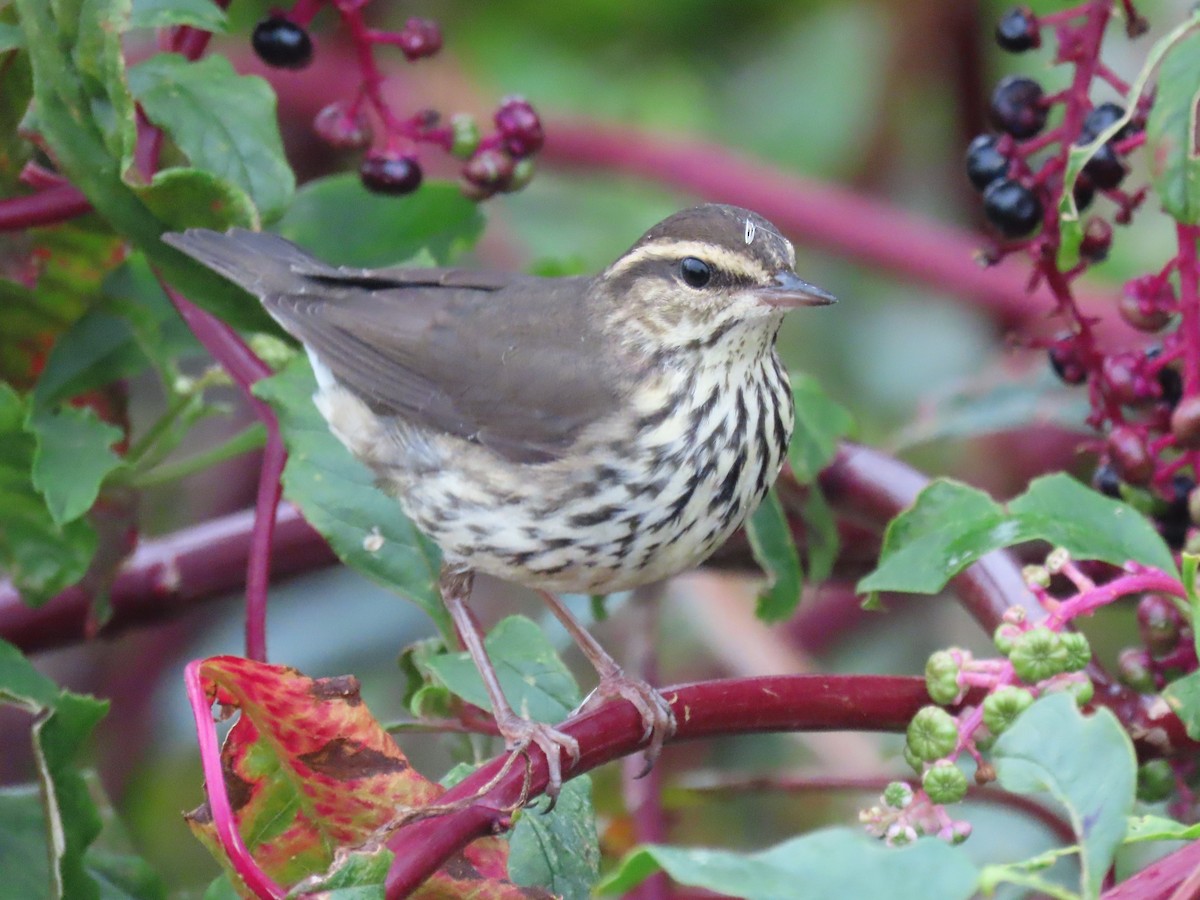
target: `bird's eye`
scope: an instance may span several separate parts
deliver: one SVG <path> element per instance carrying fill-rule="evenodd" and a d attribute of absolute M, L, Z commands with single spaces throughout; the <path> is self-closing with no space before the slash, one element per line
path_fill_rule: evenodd
<path fill-rule="evenodd" d="M 712 276 L 712 270 L 709 264 L 695 257 L 687 257 L 682 260 L 680 264 L 681 277 L 688 286 L 695 288 L 701 288 L 708 284 Z"/>

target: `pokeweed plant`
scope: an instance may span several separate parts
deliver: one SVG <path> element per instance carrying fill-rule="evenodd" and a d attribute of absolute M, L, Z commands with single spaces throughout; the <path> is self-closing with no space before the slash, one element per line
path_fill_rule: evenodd
<path fill-rule="evenodd" d="M 0 616 L 0 701 L 28 712 L 39 783 L 0 792 L 0 853 L 20 895 L 163 897 L 162 880 L 124 845 L 110 809 L 78 761 L 107 704 L 55 686 L 19 652 L 97 634 L 225 586 L 213 573 L 244 565 L 246 655 L 193 661 L 184 675 L 198 730 L 207 798 L 187 820 L 224 869 L 209 896 L 586 896 L 595 888 L 665 896 L 660 869 L 678 883 L 739 896 L 970 896 L 1008 882 L 1055 896 L 1142 896 L 1185 887 L 1200 855 L 1196 842 L 1116 883 L 1111 862 L 1126 843 L 1195 839 L 1193 785 L 1200 713 L 1194 621 L 1196 558 L 1186 551 L 1200 512 L 1200 314 L 1196 243 L 1200 206 L 1195 123 L 1200 77 L 1197 18 L 1182 21 L 1147 50 L 1143 74 L 1128 84 L 1102 61 L 1102 40 L 1121 26 L 1133 41 L 1149 25 L 1130 2 L 1007 11 L 996 26 L 999 46 L 1015 54 L 1046 45 L 1071 74 L 1068 88 L 1048 95 L 1030 73 L 1002 79 L 990 103 L 996 131 L 970 143 L 967 173 L 1000 237 L 980 254 L 987 263 L 1025 255 L 1033 287 L 1048 287 L 1060 334 L 1030 337 L 1062 381 L 1086 391 L 1098 460 L 1092 490 L 1062 474 L 1037 480 L 1007 505 L 951 480 L 907 492 L 916 476 L 879 452 L 844 443 L 851 420 L 809 377 L 794 377 L 798 422 L 788 475 L 751 521 L 736 566 L 755 561 L 769 574 L 757 612 L 769 622 L 793 615 L 803 580 L 822 582 L 838 560 L 840 519 L 887 525 L 876 570 L 858 583 L 862 593 L 956 591 L 997 647 L 993 658 L 950 647 L 930 656 L 924 677 L 798 676 L 701 682 L 670 691 L 682 740 L 759 731 L 858 728 L 904 732 L 912 783 L 887 778 L 861 825 L 806 833 L 754 854 L 672 847 L 663 841 L 661 789 L 631 817 L 641 845 L 599 877 L 601 845 L 589 779 L 576 776 L 545 816 L 521 808 L 546 787 L 545 759 L 504 755 L 447 773 L 441 785 L 417 774 L 398 745 L 413 727 L 490 734 L 484 691 L 461 653 L 436 592 L 437 554 L 323 427 L 310 403 L 311 373 L 257 306 L 157 240 L 166 229 L 271 227 L 345 265 L 444 264 L 476 241 L 484 224 L 476 201 L 526 185 L 548 132 L 527 100 L 501 100 L 485 137 L 473 120 L 422 108 L 401 114 L 381 89 L 386 47 L 415 62 L 441 51 L 441 27 L 416 17 L 394 31 L 369 26 L 360 0 L 305 0 L 268 14 L 246 38 L 263 63 L 287 70 L 318 64 L 334 44 L 309 30 L 324 6 L 348 40 L 359 84 L 311 122 L 322 141 L 365 153 L 357 173 L 296 185 L 276 124 L 276 98 L 268 84 L 207 53 L 210 35 L 225 28 L 224 4 L 185 0 L 15 1 L 0 11 L 0 63 L 3 72 L 0 227 L 23 236 L 0 285 L 0 560 L 10 581 Z M 281 547 L 305 557 L 297 569 L 336 557 L 420 604 L 440 633 L 403 655 L 406 703 L 415 720 L 388 731 L 367 712 L 354 677 L 314 678 L 266 661 L 265 597 Z M 139 536 L 138 492 L 256 448 L 263 452 L 253 525 L 156 542 Z M 1118 314 L 1147 341 L 1106 348 L 1078 299 L 1080 280 L 1155 203 L 1173 220 L 1174 247 L 1124 288 Z M 561 722 L 580 701 L 578 686 L 535 624 L 515 616 L 496 624 L 487 641 L 514 706 L 545 722 Z M 1063 846 L 1018 863 L 979 865 L 964 852 L 971 819 L 953 806 L 966 796 L 995 796 L 993 782 L 1012 795 L 1049 793 L 1054 810 L 1008 802 L 1053 824 Z M 564 725 L 583 750 L 576 774 L 637 751 L 642 732 L 633 709 L 618 701 Z M 1075 625 L 1126 596 L 1138 597 L 1138 638 L 1110 677 Z M 217 447 L 181 461 L 167 458 L 204 418 L 221 413 L 212 388 L 234 384 L 259 422 Z M 127 414 L 129 376 L 152 371 L 168 401 L 161 417 L 136 429 Z M 595 132 L 579 154 L 632 154 L 639 142 Z M 158 51 L 131 65 L 124 37 L 160 28 Z M 434 151 L 458 159 L 458 186 L 423 177 Z M 1054 549 L 1021 571 L 1001 551 L 1036 540 Z M 660 154 L 661 177 L 683 185 L 699 171 Z M 201 345 L 218 365 L 186 376 L 179 358 Z M 277 509 L 281 486 L 313 528 Z M 220 747 L 211 714 L 238 715 Z M 9 867 L 6 847 L 21 847 L 27 864 Z M 1135 184 L 1139 158 L 1147 160 L 1150 185 Z M 1137 818 L 1136 796 L 1160 806 Z M 876 223 L 859 207 L 863 235 Z M 721 172 L 744 189 L 749 175 Z"/>

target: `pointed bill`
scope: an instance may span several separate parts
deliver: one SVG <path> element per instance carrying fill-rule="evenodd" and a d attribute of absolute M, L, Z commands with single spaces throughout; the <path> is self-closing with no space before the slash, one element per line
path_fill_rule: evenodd
<path fill-rule="evenodd" d="M 785 270 L 776 274 L 774 286 L 761 289 L 758 293 L 759 298 L 768 305 L 781 308 L 793 308 L 805 306 L 822 306 L 836 303 L 836 298 L 824 290 L 801 279 L 792 272 Z"/>

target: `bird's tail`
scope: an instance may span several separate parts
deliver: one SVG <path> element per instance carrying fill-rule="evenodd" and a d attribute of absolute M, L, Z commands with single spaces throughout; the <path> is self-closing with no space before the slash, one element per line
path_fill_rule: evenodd
<path fill-rule="evenodd" d="M 162 236 L 163 241 L 195 259 L 260 298 L 290 293 L 299 287 L 308 276 L 327 275 L 335 270 L 311 256 L 290 241 L 270 233 L 233 229 L 225 233 L 204 229 L 190 229 L 183 232 L 167 233 Z"/>

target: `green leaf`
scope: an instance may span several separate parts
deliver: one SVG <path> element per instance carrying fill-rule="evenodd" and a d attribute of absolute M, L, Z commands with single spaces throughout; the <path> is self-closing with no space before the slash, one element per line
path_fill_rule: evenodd
<path fill-rule="evenodd" d="M 834 514 L 818 484 L 811 484 L 802 505 L 801 515 L 805 526 L 808 579 L 814 583 L 820 583 L 829 578 L 839 551 L 840 539 Z"/>
<path fill-rule="evenodd" d="M 936 594 L 950 578 L 988 552 L 1037 539 L 1065 548 L 1077 559 L 1101 560 L 1118 566 L 1133 560 L 1174 574 L 1176 563 L 1161 537 L 1141 514 L 1125 503 L 1102 496 L 1062 473 L 1036 479 L 1025 493 L 1010 502 L 1007 511 L 981 491 L 951 480 L 935 480 L 919 495 L 913 506 L 894 519 L 887 529 L 878 569 L 860 581 L 857 590 L 867 592 L 889 590 Z"/>
<path fill-rule="evenodd" d="M 437 586 L 440 572 L 440 555 L 435 545 L 405 517 L 397 501 L 377 489 L 373 474 L 334 437 L 311 400 L 317 387 L 306 357 L 298 356 L 276 375 L 255 385 L 254 392 L 276 410 L 289 456 L 283 479 L 286 496 L 300 507 L 309 523 L 326 538 L 341 560 L 376 581 L 411 598 L 431 616 L 444 636 L 454 634 Z"/>
<path fill-rule="evenodd" d="M 804 373 L 794 373 L 790 376 L 795 404 L 795 429 L 788 451 L 788 458 L 796 478 L 802 483 L 814 481 L 819 472 L 833 459 L 839 440 L 853 431 L 853 418 L 846 409 L 834 401 L 824 392 L 815 378 Z"/>
<path fill-rule="evenodd" d="M 3 89 L 0 93 L 0 195 L 11 197 L 23 192 L 18 186 L 20 173 L 33 153 L 33 144 L 22 137 L 19 127 L 21 121 L 27 115 L 32 94 L 32 77 L 27 53 L 12 53 L 0 61 L 4 67 Z M 24 47 L 24 33 L 10 21 L 3 21 L 3 42 Z M 10 7 L 3 18 L 10 20 L 13 16 Z"/>
<path fill-rule="evenodd" d="M 130 14 L 130 0 L 61 0 L 52 4 L 39 0 L 13 0 L 29 49 L 38 130 L 51 150 L 61 172 L 86 195 L 101 217 L 123 236 L 136 243 L 181 293 L 240 328 L 278 332 L 278 328 L 258 303 L 250 303 L 242 290 L 159 240 L 165 226 L 138 194 L 154 197 L 154 189 L 145 187 L 131 165 L 136 135 L 133 100 L 126 86 L 121 33 L 126 30 Z M 194 215 L 203 222 L 211 219 L 211 211 L 205 205 L 173 211 L 172 222 Z M 224 100 L 235 107 L 240 101 L 231 95 Z"/>
<path fill-rule="evenodd" d="M 1196 110 L 1200 97 L 1200 31 L 1178 40 L 1166 53 L 1161 64 L 1155 98 L 1147 120 L 1146 131 L 1152 182 L 1165 210 L 1182 224 L 1200 224 L 1200 148 L 1197 144 L 1196 123 Z"/>
<path fill-rule="evenodd" d="M 261 77 L 238 75 L 225 57 L 213 55 L 192 63 L 180 54 L 159 53 L 130 68 L 128 75 L 129 88 L 150 121 L 165 131 L 195 166 L 241 188 L 253 199 L 264 220 L 276 218 L 291 201 L 295 185 L 294 176 L 285 158 L 277 123 L 275 95 L 269 85 Z"/>
<path fill-rule="evenodd" d="M 1124 843 L 1134 843 L 1164 840 L 1178 840 L 1191 841 L 1200 838 L 1200 824 L 1185 824 L 1172 819 L 1153 815 L 1133 816 L 1128 819 Z"/>
<path fill-rule="evenodd" d="M 35 488 L 42 493 L 54 522 L 60 526 L 76 520 L 90 510 L 106 477 L 124 463 L 110 448 L 124 437 L 120 429 L 100 420 L 93 409 L 65 406 L 56 411 L 33 411 L 26 426 L 37 442 L 32 468 L 32 481 Z"/>
<path fill-rule="evenodd" d="M 506 698 L 517 713 L 539 722 L 552 724 L 562 721 L 581 701 L 579 688 L 541 629 L 529 619 L 512 615 L 500 621 L 485 639 L 485 648 L 498 676 Z M 433 657 L 425 661 L 425 665 L 451 691 L 468 702 L 487 710 L 492 706 L 470 655 L 464 652 Z"/>
<path fill-rule="evenodd" d="M 756 615 L 765 622 L 777 622 L 789 617 L 799 603 L 803 576 L 798 553 L 782 505 L 776 492 L 773 488 L 746 523 L 746 533 L 755 559 L 767 576 L 767 583 L 759 592 Z"/>
<path fill-rule="evenodd" d="M 294 201 L 276 225 L 279 233 L 334 265 L 359 266 L 381 266 L 407 261 L 427 249 L 436 264 L 445 264 L 475 243 L 483 228 L 483 217 L 478 205 L 463 197 L 456 183 L 426 181 L 418 192 L 400 197 L 382 195 L 366 191 L 356 173 L 347 173 L 310 181 L 298 190 Z"/>
<path fill-rule="evenodd" d="M 130 323 L 122 317 L 92 308 L 57 339 L 50 353 L 34 390 L 34 408 L 46 409 L 89 390 L 110 384 L 119 379 L 134 375 L 146 366 L 146 356 L 136 344 Z"/>
<path fill-rule="evenodd" d="M 991 757 L 1003 788 L 1021 794 L 1048 793 L 1063 807 L 1080 844 L 1081 890 L 1084 896 L 1097 898 L 1105 875 L 1126 832 L 1126 821 L 1134 806 L 1136 783 L 1136 759 L 1131 741 L 1114 715 L 1104 707 L 1087 717 L 1079 711 L 1072 697 L 1064 693 L 1054 693 L 1039 699 L 1019 716 L 1014 724 L 998 738 Z"/>
<path fill-rule="evenodd" d="M 1177 574 L 1174 558 L 1159 534 L 1142 515 L 1124 503 L 1104 496 L 1067 475 L 1059 473 L 1036 479 L 1027 491 L 1010 502 L 1009 511 L 1025 530 L 1055 546 L 1066 548 L 1075 558 L 1098 560 L 1120 565 L 1132 560 Z"/>
<path fill-rule="evenodd" d="M 382 900 L 385 896 L 385 880 L 395 854 L 385 847 L 376 846 L 372 849 L 362 849 L 338 856 L 328 872 L 302 881 L 288 892 L 288 897 L 311 897 L 318 894 L 323 900 Z"/>
<path fill-rule="evenodd" d="M 58 689 L 37 673 L 12 645 L 0 640 L 0 702 L 16 705 L 33 713 L 32 739 L 42 801 L 46 843 L 51 848 L 49 872 L 50 895 L 88 900 L 100 897 L 98 885 L 88 872 L 85 863 L 85 851 L 100 833 L 103 823 L 86 781 L 75 765 L 75 759 L 98 722 L 107 712 L 108 702 Z"/>
<path fill-rule="evenodd" d="M 52 897 L 49 836 L 41 791 L 36 784 L 0 788 L 0 870 L 6 874 L 0 885 L 0 900 L 29 900 Z M 160 900 L 166 895 L 161 883 L 143 860 L 133 856 L 101 848 L 98 844 L 105 839 L 103 831 L 97 843 L 87 848 L 84 858 L 85 871 L 99 886 L 100 900 Z"/>
<path fill-rule="evenodd" d="M 32 472 L 36 442 L 24 429 L 29 410 L 27 402 L 7 384 L 0 383 L 0 565 L 27 603 L 38 605 L 83 577 L 96 547 L 96 534 L 83 519 L 60 525 L 54 521 L 44 499 L 32 485 Z"/>
<path fill-rule="evenodd" d="M 543 812 L 548 800 L 544 797 L 521 813 L 509 837 L 508 871 L 510 880 L 521 886 L 542 887 L 563 900 L 587 900 L 599 876 L 600 851 L 592 799 L 592 782 L 589 776 L 580 776 L 564 784 L 554 809 L 549 813 Z"/>
<path fill-rule="evenodd" d="M 130 27 L 136 29 L 163 28 L 175 26 L 189 26 L 209 32 L 225 32 L 226 16 L 224 10 L 211 0 L 133 0 Z"/>
<path fill-rule="evenodd" d="M 1200 672 L 1192 672 L 1177 679 L 1166 686 L 1162 692 L 1162 696 L 1184 725 L 1189 736 L 1196 740 L 1200 740 Z"/>
<path fill-rule="evenodd" d="M 252 199 L 243 188 L 209 172 L 193 168 L 171 168 L 156 173 L 149 184 L 134 188 L 138 197 L 163 225 L 171 229 L 202 227 L 223 231 L 231 227 L 258 228 L 260 217 Z M 250 300 L 242 300 L 244 305 L 252 305 Z"/>
<path fill-rule="evenodd" d="M 954 481 L 940 479 L 933 482 L 920 493 L 912 506 L 893 519 L 886 530 L 878 568 L 859 582 L 857 589 L 861 593 L 893 590 L 935 594 L 957 572 L 997 546 L 1007 546 L 1006 540 L 1017 537 L 1016 531 L 1007 523 L 1002 508 L 982 491 Z"/>
<path fill-rule="evenodd" d="M 799 836 L 757 853 L 655 846 L 640 848 L 624 857 L 618 869 L 597 885 L 597 894 L 616 894 L 628 891 L 661 868 L 677 883 L 751 900 L 825 900 L 836 897 L 855 898 L 886 897 L 890 900 L 952 900 L 974 896 L 978 872 L 966 853 L 935 838 L 925 838 L 905 847 L 890 848 L 852 828 L 830 828 Z"/>
<path fill-rule="evenodd" d="M 25 46 L 24 34 L 19 27 L 13 24 L 9 23 L 0 22 L 0 53 L 3 53 L 22 48 Z"/>

